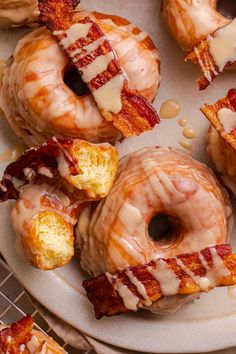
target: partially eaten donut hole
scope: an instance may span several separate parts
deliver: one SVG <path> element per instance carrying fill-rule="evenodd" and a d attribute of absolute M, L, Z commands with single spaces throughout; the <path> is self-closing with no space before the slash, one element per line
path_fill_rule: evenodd
<path fill-rule="evenodd" d="M 80 75 L 75 67 L 70 67 L 65 70 L 63 81 L 77 96 L 82 96 L 87 94 L 90 92 L 88 87 L 87 86 L 82 80 Z"/>
<path fill-rule="evenodd" d="M 234 0 L 218 0 L 217 5 L 217 11 L 222 15 L 227 18 L 232 19 L 236 17 L 236 1 Z"/>
<path fill-rule="evenodd" d="M 151 220 L 148 227 L 148 230 L 150 238 L 156 242 L 163 245 L 167 244 L 171 244 L 175 242 L 176 242 L 176 240 L 181 238 L 182 230 L 182 225 L 180 219 L 174 216 L 168 215 L 169 214 L 160 213 L 162 214 L 155 215 Z"/>

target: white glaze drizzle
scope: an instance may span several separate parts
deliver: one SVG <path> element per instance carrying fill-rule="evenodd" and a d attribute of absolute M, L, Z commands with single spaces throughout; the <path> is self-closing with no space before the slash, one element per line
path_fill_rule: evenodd
<path fill-rule="evenodd" d="M 44 167 L 41 167 L 38 169 L 38 173 L 45 176 L 49 178 L 53 178 L 53 175 L 49 168 L 42 166 Z M 25 171 L 24 171 L 26 174 L 28 177 L 28 173 Z"/>
<path fill-rule="evenodd" d="M 198 285 L 202 291 L 208 291 L 212 288 L 218 285 L 218 284 L 221 279 L 230 275 L 230 272 L 227 267 L 225 267 L 224 263 L 221 258 L 218 254 L 215 248 L 209 248 L 212 258 L 212 268 L 209 266 L 204 257 L 200 252 L 199 255 L 199 259 L 204 268 L 205 268 L 206 272 L 205 276 L 200 276 L 196 275 L 184 265 L 185 264 L 179 258 L 175 258 L 178 265 L 187 275 L 191 277 L 194 282 Z"/>
<path fill-rule="evenodd" d="M 93 95 L 96 102 L 99 108 L 103 112 L 110 112 L 117 114 L 122 108 L 121 93 L 124 83 L 125 73 L 121 72 L 123 73 L 117 75 L 98 88 L 93 91 Z M 87 83 L 96 78 L 98 74 L 102 74 L 103 72 L 107 70 L 109 63 L 116 57 L 112 51 L 101 55 L 97 57 L 90 63 L 85 66 L 79 68 L 83 80 Z M 72 25 L 69 29 L 62 31 L 54 31 L 53 33 L 55 36 L 60 35 L 66 35 L 60 42 L 65 49 L 69 47 L 71 44 L 76 43 L 77 39 L 86 38 L 90 29 L 91 24 L 79 24 L 81 23 Z M 86 46 L 81 49 L 77 49 L 70 53 L 70 56 L 75 64 L 79 59 L 80 59 L 91 53 L 94 49 L 100 45 L 100 41 L 95 41 L 95 44 L 91 43 L 90 45 Z M 89 50 L 86 53 L 86 47 Z M 104 42 L 104 36 L 103 39 Z"/>
<path fill-rule="evenodd" d="M 190 20 L 194 27 L 195 33 L 197 37 L 203 36 L 214 31 L 216 27 L 214 19 L 214 12 L 211 7 L 210 1 L 208 0 L 192 0 L 191 3 L 187 0 L 177 0 L 178 2 L 185 11 Z M 178 13 L 174 19 L 178 22 L 178 26 L 182 28 L 183 31 L 182 19 L 182 15 L 181 17 Z"/>
<path fill-rule="evenodd" d="M 128 277 L 131 283 L 136 286 L 138 292 L 141 294 L 145 301 L 144 300 L 144 305 L 146 306 L 150 306 L 152 303 L 148 295 L 145 287 L 139 279 L 135 276 L 131 270 L 128 270 L 124 272 Z"/>
<path fill-rule="evenodd" d="M 138 309 L 138 305 L 140 300 L 132 291 L 130 291 L 128 287 L 121 282 L 123 281 L 119 280 L 116 276 L 113 276 L 108 273 L 106 273 L 106 276 L 109 282 L 113 285 L 115 290 L 117 291 L 119 295 L 122 299 L 125 307 L 130 310 L 135 311 Z"/>
<path fill-rule="evenodd" d="M 236 112 L 234 112 L 230 109 L 226 108 L 221 108 L 218 112 L 218 118 L 224 129 L 226 133 L 229 133 L 236 128 Z"/>
<path fill-rule="evenodd" d="M 97 103 L 99 108 L 103 111 L 107 112 L 111 112 L 115 114 L 119 112 L 122 108 L 121 93 L 123 87 L 124 81 L 124 80 L 122 75 L 117 75 L 103 85 L 93 92 L 94 97 Z"/>
<path fill-rule="evenodd" d="M 86 67 L 80 69 L 82 78 L 85 83 L 87 83 L 94 79 L 95 78 L 100 74 L 107 70 L 109 64 L 114 57 L 114 55 L 110 52 L 106 53 L 106 54 L 96 57 L 94 61 L 86 66 Z"/>
<path fill-rule="evenodd" d="M 104 38 L 103 37 L 99 37 L 99 38 L 90 44 L 82 48 L 78 48 L 71 52 L 71 56 L 74 63 L 75 63 L 80 59 L 86 56 L 97 49 L 98 49 L 99 46 L 104 42 Z M 79 58 L 76 58 L 77 55 L 79 55 Z"/>
<path fill-rule="evenodd" d="M 222 28 L 215 32 L 214 36 L 209 35 L 207 38 L 209 45 L 209 49 L 212 56 L 213 56 L 214 60 L 218 67 L 220 72 L 224 70 L 225 64 L 233 62 L 236 60 L 236 40 L 235 36 L 236 30 L 236 18 L 231 23 Z"/>
<path fill-rule="evenodd" d="M 29 350 L 30 354 L 34 354 L 37 350 L 39 346 L 39 342 L 36 336 L 34 335 L 33 335 L 26 345 L 27 349 Z"/>
<path fill-rule="evenodd" d="M 52 32 L 54 36 L 61 35 L 65 35 L 65 36 L 60 42 L 60 43 L 65 49 L 69 47 L 71 44 L 76 43 L 76 41 L 82 38 L 86 38 L 88 34 L 91 27 L 91 23 L 84 23 L 86 24 L 81 23 L 77 23 L 72 25 L 66 30 L 61 30 Z"/>
<path fill-rule="evenodd" d="M 176 295 L 178 292 L 179 287 L 180 283 L 180 280 L 173 270 L 170 268 L 168 266 L 164 260 L 161 259 L 156 262 L 156 267 L 154 268 L 150 266 L 149 265 L 147 269 L 150 274 L 158 281 L 163 295 Z"/>

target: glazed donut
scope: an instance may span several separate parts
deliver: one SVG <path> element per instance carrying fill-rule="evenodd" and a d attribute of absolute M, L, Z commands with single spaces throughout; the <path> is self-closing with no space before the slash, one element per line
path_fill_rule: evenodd
<path fill-rule="evenodd" d="M 101 142 L 106 141 L 113 142 L 121 138 L 120 133 L 113 126 L 111 122 L 105 121 L 98 110 L 92 95 L 88 93 L 77 96 L 63 81 L 64 74 L 71 69 L 68 58 L 61 50 L 56 41 L 48 30 L 44 28 L 40 28 L 29 34 L 19 41 L 12 60 L 10 60 L 4 72 L 0 94 L 0 106 L 13 131 L 24 140 L 26 144 L 31 145 L 40 144 L 52 136 L 64 136 L 82 139 L 93 142 Z M 154 100 L 160 81 L 160 67 L 159 53 L 148 35 L 126 20 L 118 16 L 106 15 L 95 12 L 75 12 L 76 20 L 89 16 L 102 30 L 107 37 L 117 57 L 119 63 L 127 75 L 129 82 L 129 87 L 150 101 Z"/>
<path fill-rule="evenodd" d="M 36 17 L 37 13 L 37 9 L 38 1 L 36 0 L 1 0 L 0 3 L 0 28 L 6 29 L 10 27 L 16 27 L 29 24 L 29 23 L 33 22 Z"/>
<path fill-rule="evenodd" d="M 220 176 L 224 183 L 236 198 L 236 133 L 235 135 L 236 129 L 236 89 L 230 89 L 226 97 L 222 98 L 212 105 L 205 104 L 201 109 L 206 118 L 210 121 L 211 125 L 208 135 L 208 141 L 207 150 L 217 172 Z"/>
<path fill-rule="evenodd" d="M 25 152 L 19 159 L 8 166 L 5 171 L 0 186 L 0 202 L 9 199 L 16 199 L 12 209 L 12 224 L 17 236 L 18 243 L 26 260 L 32 265 L 43 270 L 50 270 L 67 264 L 74 254 L 74 225 L 76 224 L 78 215 L 86 203 L 100 199 L 106 196 L 112 186 L 116 171 L 118 155 L 115 149 L 107 144 L 94 145 L 90 143 L 76 140 L 58 140 L 54 138 L 45 145 Z"/>
<path fill-rule="evenodd" d="M 162 0 L 162 16 L 167 27 L 177 42 L 184 50 L 189 51 L 195 47 L 201 40 L 206 38 L 207 35 L 230 23 L 231 21 L 223 16 L 216 10 L 217 0 Z"/>
<path fill-rule="evenodd" d="M 199 65 L 204 75 L 198 79 L 199 90 L 203 90 L 225 69 L 236 69 L 236 43 L 235 39 L 236 29 L 236 19 L 232 20 L 226 18 L 218 13 L 216 9 L 217 0 L 167 0 L 163 2 L 163 16 L 167 25 L 179 44 L 186 50 L 190 51 L 185 57 L 185 61 L 189 60 Z"/>
<path fill-rule="evenodd" d="M 79 249 L 81 264 L 82 268 L 93 276 L 106 272 L 114 273 L 118 269 L 131 265 L 143 264 L 157 258 L 167 258 L 183 253 L 197 251 L 209 246 L 224 243 L 228 236 L 230 225 L 231 206 L 225 189 L 220 186 L 216 178 L 207 167 L 179 150 L 166 147 L 149 147 L 128 155 L 120 160 L 117 177 L 108 196 L 95 207 L 91 206 L 86 207 L 80 215 L 76 229 L 76 242 Z M 161 231 L 161 226 L 156 224 L 154 238 L 149 236 L 149 230 L 157 216 L 165 222 L 165 229 Z M 156 235 L 159 228 L 160 234 Z"/>
<path fill-rule="evenodd" d="M 0 325 L 0 345 L 1 353 L 7 353 L 36 354 L 66 354 L 65 350 L 57 343 L 53 339 L 42 332 L 38 330 L 33 329 L 34 324 L 33 319 L 29 314 L 27 316 L 18 321 L 13 323 L 10 325 Z"/>

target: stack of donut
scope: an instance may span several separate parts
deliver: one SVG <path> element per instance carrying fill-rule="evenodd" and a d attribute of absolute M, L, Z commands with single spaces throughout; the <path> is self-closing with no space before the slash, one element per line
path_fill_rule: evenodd
<path fill-rule="evenodd" d="M 109 143 L 153 129 L 159 121 L 158 116 L 151 104 L 157 93 L 160 81 L 160 60 L 158 50 L 148 35 L 127 20 L 120 17 L 88 11 L 75 11 L 78 0 L 40 0 L 38 22 L 44 26 L 34 30 L 20 40 L 4 71 L 0 92 L 0 106 L 12 130 L 30 146 L 44 145 L 29 150 L 15 162 L 7 167 L 0 185 L 0 201 L 16 199 L 12 212 L 13 226 L 20 241 L 23 252 L 29 263 L 38 268 L 47 270 L 62 266 L 71 260 L 76 246 L 82 268 L 95 278 L 83 283 L 90 300 L 94 305 L 97 317 L 121 313 L 142 307 L 157 313 L 173 310 L 192 300 L 196 293 L 236 283 L 236 258 L 228 244 L 232 223 L 232 210 L 227 191 L 208 167 L 177 149 L 156 146 L 142 149 L 126 156 L 120 161 L 116 172 L 118 154 Z M 216 0 L 164 0 L 162 4 L 162 14 L 170 30 L 183 50 L 191 50 L 213 32 L 232 23 L 216 11 Z M 80 90 L 76 93 L 68 85 L 68 76 L 77 73 Z"/>

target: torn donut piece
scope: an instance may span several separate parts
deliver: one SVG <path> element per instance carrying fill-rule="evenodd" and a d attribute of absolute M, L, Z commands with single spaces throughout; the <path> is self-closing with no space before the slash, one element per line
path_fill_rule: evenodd
<path fill-rule="evenodd" d="M 232 22 L 221 28 L 209 35 L 196 46 L 194 48 L 191 52 L 186 55 L 185 60 L 187 61 L 189 60 L 196 64 L 199 64 L 204 76 L 198 80 L 199 89 L 202 90 L 208 87 L 219 74 L 225 69 L 235 64 L 236 58 L 236 41 L 235 37 L 236 33 L 236 18 Z"/>
<path fill-rule="evenodd" d="M 118 152 L 109 144 L 93 144 L 78 139 L 60 138 L 53 138 L 41 146 L 27 150 L 24 154 L 6 168 L 3 175 L 0 186 L 0 201 L 2 202 L 8 199 L 17 199 L 20 189 L 38 175 L 46 177 L 50 180 L 58 177 L 65 180 L 76 188 L 84 193 L 88 198 L 99 199 L 106 196 L 112 185 L 116 172 L 118 160 Z"/>
<path fill-rule="evenodd" d="M 141 308 L 146 306 L 150 306 L 164 296 L 182 294 L 187 295 L 202 292 L 207 292 L 216 287 L 236 284 L 236 255 L 232 254 L 232 250 L 230 245 L 218 245 L 213 247 L 209 247 L 199 252 L 189 253 L 179 255 L 173 258 L 154 260 L 144 265 L 127 267 L 112 274 L 106 273 L 99 276 L 83 282 L 83 286 L 87 293 L 88 298 L 94 307 L 96 319 L 99 319 L 104 316 L 111 316 L 131 311 L 136 311 Z"/>
<path fill-rule="evenodd" d="M 202 112 L 211 124 L 208 135 L 207 151 L 218 173 L 226 186 L 230 189 L 234 196 L 236 196 L 236 130 L 236 89 L 232 89 L 228 91 L 227 96 L 219 100 L 214 105 L 205 104 L 201 109 Z"/>
<path fill-rule="evenodd" d="M 119 130 L 124 137 L 135 135 L 139 135 L 143 132 L 151 129 L 160 121 L 155 110 L 145 98 L 139 95 L 128 87 L 128 82 L 125 74 L 118 63 L 112 47 L 104 34 L 97 24 L 88 17 L 83 18 L 75 23 L 73 21 L 73 2 L 62 0 L 58 1 L 52 0 L 43 0 L 39 2 L 40 14 L 39 21 L 52 31 L 53 35 L 58 39 L 60 45 L 69 57 L 80 73 L 82 79 L 89 88 L 94 98 L 103 117 L 108 121 L 113 123 L 115 128 Z"/>
<path fill-rule="evenodd" d="M 33 329 L 34 325 L 33 319 L 31 315 L 28 315 L 16 322 L 15 322 L 10 325 L 0 325 L 0 352 L 3 354 L 7 353 L 10 354 L 35 354 L 39 353 L 43 354 L 64 354 L 66 353 L 64 349 L 50 337 L 43 333 L 38 330 Z"/>
<path fill-rule="evenodd" d="M 79 214 L 87 203 L 101 199 L 107 195 L 113 183 L 115 177 L 118 160 L 118 154 L 115 148 L 107 144 L 93 144 L 79 140 L 54 138 L 42 146 L 28 150 L 17 160 L 9 165 L 4 172 L 1 184 L 1 202 L 10 199 L 17 199 L 11 214 L 13 227 L 18 237 L 19 245 L 27 261 L 32 265 L 43 270 L 50 270 L 67 264 L 74 254 L 74 228 Z"/>

